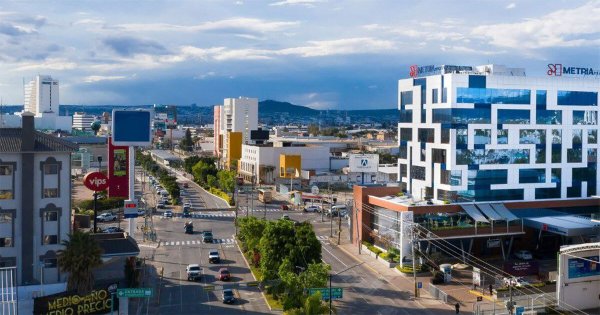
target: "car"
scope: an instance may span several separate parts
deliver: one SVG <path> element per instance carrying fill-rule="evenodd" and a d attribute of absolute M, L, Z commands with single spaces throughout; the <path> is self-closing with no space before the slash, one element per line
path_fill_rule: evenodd
<path fill-rule="evenodd" d="M 116 221 L 117 219 L 117 218 L 114 214 L 110 213 L 102 213 L 96 217 L 96 220 L 102 222 Z"/>
<path fill-rule="evenodd" d="M 281 218 L 283 220 L 290 220 L 290 218 L 288 214 L 283 214 Z"/>
<path fill-rule="evenodd" d="M 209 263 L 220 263 L 220 259 L 219 252 L 217 251 L 210 251 L 209 254 Z"/>
<path fill-rule="evenodd" d="M 184 228 L 184 233 L 187 234 L 193 234 L 193 222 L 191 221 L 189 221 L 185 223 Z"/>
<path fill-rule="evenodd" d="M 218 272 L 218 280 L 223 281 L 230 281 L 231 279 L 231 275 L 228 269 L 226 268 L 220 268 Z"/>
<path fill-rule="evenodd" d="M 304 212 L 320 212 L 320 207 L 318 206 L 313 205 L 305 207 L 304 208 Z"/>
<path fill-rule="evenodd" d="M 532 254 L 530 251 L 526 250 L 519 250 L 515 252 L 515 257 L 516 257 L 522 260 L 532 260 L 533 258 Z"/>
<path fill-rule="evenodd" d="M 189 281 L 195 281 L 201 278 L 201 276 L 202 270 L 198 264 L 190 264 L 186 267 L 187 279 Z"/>
<path fill-rule="evenodd" d="M 192 216 L 189 210 L 190 209 L 186 209 L 184 208 L 182 215 L 182 217 L 186 218 L 190 218 Z"/>
<path fill-rule="evenodd" d="M 202 235 L 202 241 L 205 243 L 212 243 L 213 241 L 213 236 L 211 231 L 204 231 Z"/>
<path fill-rule="evenodd" d="M 163 217 L 166 218 L 171 218 L 173 217 L 173 213 L 172 210 L 167 210 L 163 213 Z"/>
<path fill-rule="evenodd" d="M 523 279 L 524 278 L 518 277 L 506 277 L 504 278 L 503 279 L 503 285 L 506 287 L 511 286 L 511 285 L 515 287 L 525 287 L 530 285 L 531 284 Z"/>
<path fill-rule="evenodd" d="M 288 205 L 284 204 L 281 204 L 280 206 L 281 210 L 289 210 L 289 209 Z"/>
<path fill-rule="evenodd" d="M 186 201 L 185 203 L 184 201 L 183 207 L 187 207 L 191 208 L 192 207 L 192 203 L 188 201 Z"/>
<path fill-rule="evenodd" d="M 106 233 L 115 233 L 124 232 L 123 229 L 120 228 L 115 226 L 111 226 L 106 228 L 101 232 Z"/>
<path fill-rule="evenodd" d="M 231 304 L 235 303 L 236 299 L 234 295 L 234 293 L 232 289 L 224 289 L 222 295 L 222 302 L 225 304 Z"/>
<path fill-rule="evenodd" d="M 156 208 L 161 209 L 165 208 L 165 203 L 162 201 L 158 201 L 156 207 Z"/>

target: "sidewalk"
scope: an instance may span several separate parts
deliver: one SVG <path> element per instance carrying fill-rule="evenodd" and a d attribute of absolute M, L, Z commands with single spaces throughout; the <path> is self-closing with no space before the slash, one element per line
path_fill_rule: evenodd
<path fill-rule="evenodd" d="M 354 246 L 347 241 L 339 245 L 338 248 L 365 266 L 372 271 L 378 274 L 388 281 L 390 285 L 399 291 L 403 291 L 410 292 L 411 296 L 414 294 L 414 283 L 412 277 L 408 277 L 395 270 L 395 268 L 388 268 L 374 258 L 370 256 L 362 251 L 360 255 L 358 253 L 358 248 Z M 454 312 L 454 301 L 449 301 L 453 305 L 442 303 L 444 302 L 434 299 L 427 290 L 427 287 L 429 283 L 429 276 L 417 276 L 417 282 L 423 282 L 423 288 L 419 290 L 420 297 L 415 301 L 426 309 L 436 311 L 433 313 L 447 314 L 451 311 Z M 465 306 L 467 305 L 461 305 L 461 310 L 469 311 L 470 309 Z"/>

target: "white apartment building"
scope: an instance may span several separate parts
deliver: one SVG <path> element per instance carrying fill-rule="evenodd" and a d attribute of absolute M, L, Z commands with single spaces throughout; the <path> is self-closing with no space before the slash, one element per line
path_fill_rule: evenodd
<path fill-rule="evenodd" d="M 87 113 L 81 112 L 77 112 L 73 114 L 72 125 L 72 129 L 83 130 L 90 130 L 91 128 L 91 124 L 96 120 L 95 116 L 86 114 Z"/>
<path fill-rule="evenodd" d="M 320 146 L 284 146 L 280 143 L 270 144 L 263 145 L 242 145 L 242 156 L 238 164 L 238 172 L 247 182 L 251 181 L 253 174 L 258 179 L 257 183 L 272 184 L 279 175 L 280 159 L 280 154 L 291 155 L 301 155 L 302 170 L 309 170 L 328 171 L 330 168 L 330 155 L 328 147 Z"/>
<path fill-rule="evenodd" d="M 70 153 L 77 150 L 77 146 L 62 139 L 36 131 L 34 124 L 34 115 L 25 111 L 22 116 L 22 128 L 0 128 L 0 267 L 17 267 L 17 285 L 47 284 L 65 281 L 65 276 L 59 272 L 57 264 L 57 251 L 62 248 L 61 242 L 67 239 L 71 226 L 71 182 L 70 178 L 71 162 Z"/>
<path fill-rule="evenodd" d="M 242 132 L 242 144 L 251 144 L 250 131 L 258 129 L 258 98 L 238 97 L 240 98 L 225 98 L 223 105 L 215 106 L 214 116 L 214 122 L 215 128 L 214 132 L 216 145 L 214 150 L 220 150 L 220 155 L 225 161 L 227 158 L 228 132 Z"/>
<path fill-rule="evenodd" d="M 39 116 L 43 113 L 58 113 L 59 101 L 59 81 L 51 78 L 53 77 L 46 75 L 37 75 L 35 78 L 25 85 L 24 89 L 25 89 L 24 111 L 33 112 L 35 116 Z"/>
<path fill-rule="evenodd" d="M 495 65 L 475 67 L 461 66 L 429 67 L 430 75 L 423 76 L 423 71 L 415 69 L 415 78 L 399 80 L 399 179 L 403 187 L 417 199 L 429 198 L 454 202 L 515 201 L 540 201 L 552 199 L 580 199 L 571 202 L 598 195 L 598 184 L 600 177 L 598 170 L 598 121 L 600 81 L 596 76 L 569 76 L 572 69 L 558 73 L 549 71 L 547 77 L 527 77 L 524 70 Z"/>

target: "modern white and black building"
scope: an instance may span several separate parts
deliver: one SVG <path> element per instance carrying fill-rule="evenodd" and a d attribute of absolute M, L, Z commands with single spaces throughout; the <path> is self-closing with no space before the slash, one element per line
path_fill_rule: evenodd
<path fill-rule="evenodd" d="M 57 267 L 57 251 L 62 248 L 61 242 L 65 240 L 70 231 L 71 205 L 71 153 L 77 150 L 77 145 L 67 141 L 35 130 L 33 113 L 26 112 L 22 113 L 22 126 L 18 128 L 0 128 L 0 267 L 17 267 L 17 285 L 47 284 L 61 282 L 65 279 Z"/>
<path fill-rule="evenodd" d="M 524 69 L 492 65 L 472 67 L 444 66 L 412 69 L 413 78 L 399 80 L 399 180 L 404 190 L 410 193 L 416 200 L 429 199 L 451 202 L 522 201 L 539 201 L 557 199 L 587 199 L 598 194 L 600 175 L 598 171 L 598 121 L 600 82 L 597 76 L 573 77 L 561 76 L 527 77 Z M 422 75 L 429 70 L 431 75 Z"/>

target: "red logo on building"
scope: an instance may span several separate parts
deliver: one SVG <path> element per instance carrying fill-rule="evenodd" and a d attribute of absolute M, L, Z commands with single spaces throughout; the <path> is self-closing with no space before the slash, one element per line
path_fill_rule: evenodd
<path fill-rule="evenodd" d="M 563 70 L 563 65 L 561 64 L 548 64 L 548 68 L 547 75 L 552 76 L 562 76 Z"/>
<path fill-rule="evenodd" d="M 86 174 L 83 180 L 84 185 L 89 189 L 96 192 L 105 190 L 107 189 L 109 185 L 109 181 L 107 177 L 103 173 L 99 172 L 91 172 L 87 174 Z"/>
<path fill-rule="evenodd" d="M 410 77 L 416 78 L 418 75 L 418 66 L 416 65 L 411 65 L 410 68 L 410 74 L 409 72 Z"/>

